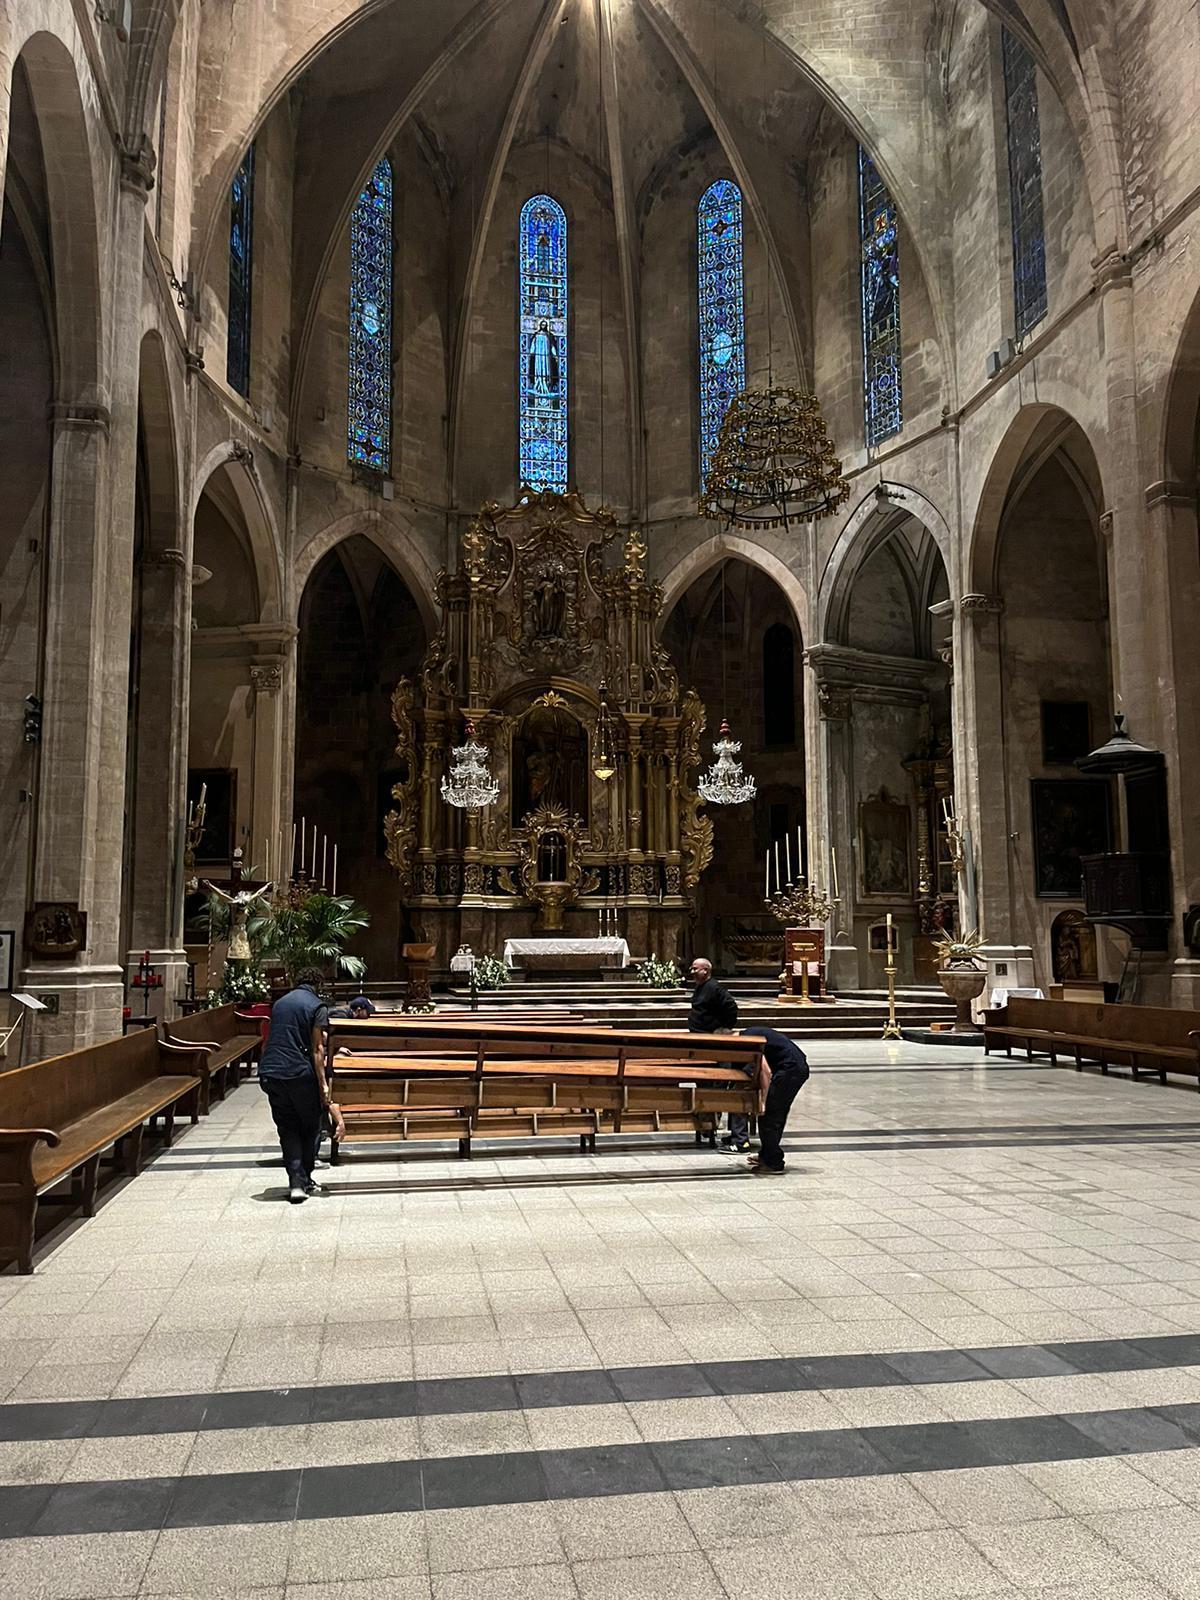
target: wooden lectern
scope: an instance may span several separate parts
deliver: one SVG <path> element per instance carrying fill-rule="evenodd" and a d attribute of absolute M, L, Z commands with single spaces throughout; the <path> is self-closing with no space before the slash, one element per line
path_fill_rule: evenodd
<path fill-rule="evenodd" d="M 783 989 L 779 998 L 782 1003 L 802 1004 L 830 1001 L 826 986 L 825 933 L 823 929 L 789 928 L 785 934 L 785 967 L 783 977 Z"/>
<path fill-rule="evenodd" d="M 437 945 L 430 943 L 409 943 L 402 946 L 402 955 L 407 967 L 407 989 L 404 1007 L 405 1012 L 432 1004 L 430 981 L 430 969 L 436 953 Z"/>

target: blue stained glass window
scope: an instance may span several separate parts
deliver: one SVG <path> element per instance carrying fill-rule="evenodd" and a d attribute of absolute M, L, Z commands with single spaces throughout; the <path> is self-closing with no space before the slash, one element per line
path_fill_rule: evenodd
<path fill-rule="evenodd" d="M 862 251 L 861 287 L 863 332 L 865 427 L 868 448 L 874 448 L 901 431 L 903 420 L 899 231 L 897 208 L 871 156 L 859 147 L 860 228 Z"/>
<path fill-rule="evenodd" d="M 231 190 L 227 364 L 227 382 L 243 396 L 249 396 L 250 384 L 255 146 L 251 144 L 235 176 Z"/>
<path fill-rule="evenodd" d="M 348 399 L 348 456 L 350 461 L 385 476 L 390 472 L 392 416 L 393 238 L 393 170 L 386 157 L 380 161 L 356 202 L 351 220 L 350 307 Z"/>
<path fill-rule="evenodd" d="M 741 192 L 734 182 L 722 179 L 713 183 L 701 197 L 698 207 L 699 326 L 700 368 L 700 480 L 703 493 L 724 418 L 733 399 L 746 388 L 743 209 Z"/>
<path fill-rule="evenodd" d="M 1047 315 L 1048 305 L 1041 141 L 1036 66 L 1026 47 L 1006 29 L 1002 29 L 1012 227 L 1016 337 L 1021 340 Z"/>
<path fill-rule="evenodd" d="M 568 277 L 567 222 L 563 208 L 545 194 L 531 197 L 522 208 L 520 220 L 520 318 L 519 353 L 520 475 L 523 487 L 565 493 L 568 485 L 569 443 L 568 414 Z"/>

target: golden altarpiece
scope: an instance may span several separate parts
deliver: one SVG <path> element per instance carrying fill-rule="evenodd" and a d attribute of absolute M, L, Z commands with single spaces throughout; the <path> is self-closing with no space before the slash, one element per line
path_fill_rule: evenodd
<path fill-rule="evenodd" d="M 645 574 L 646 548 L 635 530 L 622 529 L 608 510 L 589 511 L 577 494 L 528 493 L 510 510 L 488 503 L 460 540 L 456 572 L 439 574 L 436 593 L 442 620 L 416 681 L 402 680 L 392 698 L 400 779 L 392 790 L 395 807 L 385 821 L 389 855 L 415 936 L 436 944 L 440 971 L 463 942 L 477 953 L 501 953 L 505 939 L 547 934 L 583 938 L 619 931 L 636 954 L 679 955 L 694 892 L 712 856 L 712 824 L 692 781 L 700 763 L 706 711 L 693 691 L 681 692 L 678 675 L 658 638 L 663 593 Z M 501 787 L 496 803 L 477 810 L 459 810 L 443 802 L 439 785 L 469 722 Z"/>

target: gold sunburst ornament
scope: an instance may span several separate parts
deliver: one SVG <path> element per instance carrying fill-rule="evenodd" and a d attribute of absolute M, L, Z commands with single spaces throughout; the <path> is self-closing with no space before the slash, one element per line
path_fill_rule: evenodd
<path fill-rule="evenodd" d="M 725 417 L 699 505 L 702 516 L 753 531 L 783 527 L 832 515 L 851 495 L 816 396 L 791 387 L 770 387 L 764 390 L 746 390 L 732 400 Z"/>

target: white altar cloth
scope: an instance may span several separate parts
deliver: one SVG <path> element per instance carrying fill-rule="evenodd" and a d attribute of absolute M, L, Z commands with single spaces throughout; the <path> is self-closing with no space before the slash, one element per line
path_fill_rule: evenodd
<path fill-rule="evenodd" d="M 618 937 L 596 937 L 592 938 L 547 938 L 507 939 L 504 946 L 504 962 L 507 967 L 515 969 L 521 956 L 550 957 L 595 958 L 596 967 L 611 966 L 628 967 L 630 963 L 630 950 L 626 939 Z"/>

